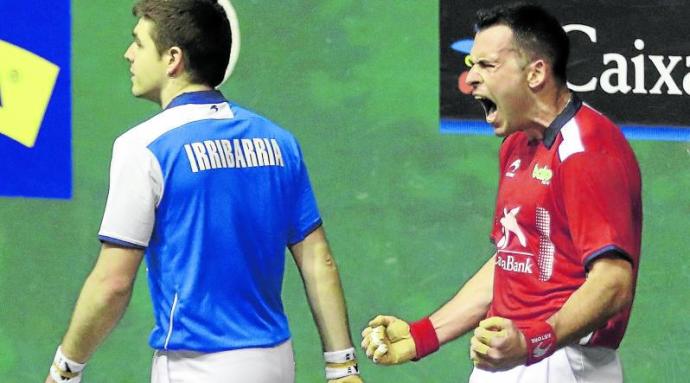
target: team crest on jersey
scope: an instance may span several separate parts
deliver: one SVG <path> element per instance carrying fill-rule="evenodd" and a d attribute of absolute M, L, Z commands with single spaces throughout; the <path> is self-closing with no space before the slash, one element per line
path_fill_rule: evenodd
<path fill-rule="evenodd" d="M 513 162 L 510 165 L 507 172 L 506 171 L 505 176 L 510 177 L 514 177 L 515 175 L 515 173 L 519 168 L 522 160 L 518 159 Z"/>
<path fill-rule="evenodd" d="M 551 179 L 553 175 L 553 170 L 549 169 L 547 165 L 543 165 L 545 166 L 541 168 L 536 163 L 532 173 L 532 178 L 539 180 L 544 185 L 549 185 Z"/>

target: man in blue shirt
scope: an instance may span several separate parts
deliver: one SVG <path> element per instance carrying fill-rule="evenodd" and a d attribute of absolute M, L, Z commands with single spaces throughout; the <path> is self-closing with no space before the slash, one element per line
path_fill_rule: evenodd
<path fill-rule="evenodd" d="M 134 279 L 142 258 L 146 258 L 155 325 L 148 342 L 155 350 L 151 382 L 294 382 L 294 361 L 288 325 L 281 299 L 285 246 L 290 249 L 304 281 L 309 301 L 322 341 L 328 382 L 361 383 L 349 333 L 346 310 L 338 272 L 328 246 L 300 147 L 293 136 L 267 119 L 226 100 L 221 93 L 212 89 L 221 83 L 230 57 L 231 28 L 223 8 L 214 0 L 140 0 L 132 10 L 139 20 L 133 31 L 134 40 L 124 55 L 130 64 L 133 95 L 159 103 L 164 111 L 121 135 L 114 143 L 108 199 L 99 235 L 103 245 L 96 265 L 84 284 L 69 327 L 45 382 L 79 382 L 86 362 L 123 314 L 131 296 Z"/>

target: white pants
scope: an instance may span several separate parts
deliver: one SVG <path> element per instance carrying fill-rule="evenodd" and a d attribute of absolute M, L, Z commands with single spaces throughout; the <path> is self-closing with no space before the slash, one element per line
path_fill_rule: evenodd
<path fill-rule="evenodd" d="M 202 353 L 186 351 L 155 351 L 152 362 L 151 383 L 266 383 L 294 383 L 295 370 L 294 357 L 291 342 L 289 340 L 279 345 L 269 348 L 250 348 L 211 353 Z"/>
<path fill-rule="evenodd" d="M 535 364 L 528 366 L 521 365 L 505 371 L 492 372 L 476 368 L 472 372 L 469 383 L 613 383 L 623 383 L 622 367 L 616 350 L 598 347 L 585 347 L 578 345 L 571 345 L 558 350 L 551 356 Z"/>

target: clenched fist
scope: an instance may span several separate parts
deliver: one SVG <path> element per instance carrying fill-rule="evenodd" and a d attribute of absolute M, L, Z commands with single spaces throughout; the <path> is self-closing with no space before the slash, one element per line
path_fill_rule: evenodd
<path fill-rule="evenodd" d="M 363 330 L 362 335 L 363 339 L 361 344 L 367 355 L 373 362 L 385 365 L 392 365 L 404 363 L 416 357 L 416 345 L 410 333 L 410 327 L 408 323 L 396 317 L 379 315 L 369 322 L 369 325 Z"/>

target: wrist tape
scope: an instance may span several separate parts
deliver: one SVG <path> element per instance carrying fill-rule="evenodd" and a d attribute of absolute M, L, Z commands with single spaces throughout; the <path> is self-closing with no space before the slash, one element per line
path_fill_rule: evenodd
<path fill-rule="evenodd" d="M 349 348 L 343 350 L 324 352 L 324 358 L 326 362 L 326 366 L 325 371 L 327 380 L 342 378 L 351 375 L 359 374 L 358 366 L 354 348 Z"/>
<path fill-rule="evenodd" d="M 535 321 L 526 324 L 521 330 L 521 331 L 525 338 L 528 350 L 526 365 L 535 364 L 553 354 L 556 350 L 556 336 L 552 327 L 546 321 Z"/>
<path fill-rule="evenodd" d="M 61 346 L 59 346 L 56 352 L 53 363 L 50 369 L 50 374 L 52 379 L 59 383 L 79 383 L 81 380 L 81 373 L 87 364 L 83 363 L 79 363 L 68 358 L 62 352 Z"/>
<path fill-rule="evenodd" d="M 417 361 L 438 350 L 440 346 L 436 332 L 431 322 L 428 317 L 426 317 L 416 322 L 410 323 L 410 334 L 415 344 L 416 350 L 416 357 L 411 360 Z"/>

